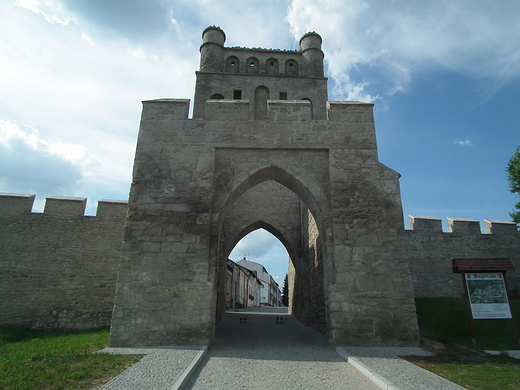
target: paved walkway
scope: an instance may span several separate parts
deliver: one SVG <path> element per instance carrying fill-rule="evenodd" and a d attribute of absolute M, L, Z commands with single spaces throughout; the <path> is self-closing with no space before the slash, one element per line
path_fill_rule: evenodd
<path fill-rule="evenodd" d="M 342 389 L 375 390 L 379 388 L 365 376 L 345 361 L 329 347 L 325 336 L 311 328 L 304 326 L 292 316 L 276 313 L 277 309 L 269 309 L 264 312 L 260 309 L 248 312 L 228 313 L 217 328 L 216 340 L 200 369 L 196 372 L 186 388 L 194 390 L 205 389 L 219 390 L 229 389 L 272 390 L 289 389 Z M 284 320 L 280 324 L 280 316 Z"/>
<path fill-rule="evenodd" d="M 148 355 L 103 387 L 102 390 L 119 390 L 236 389 L 340 389 L 368 390 L 372 389 L 401 390 L 459 390 L 464 389 L 395 356 L 429 354 L 418 348 L 337 348 L 336 352 L 329 347 L 326 338 L 318 332 L 301 324 L 293 317 L 286 314 L 286 310 L 278 308 L 256 308 L 248 311 L 228 312 L 222 322 L 217 326 L 215 343 L 209 351 L 204 347 L 181 347 L 138 349 L 120 348 L 110 348 L 100 352 L 143 354 Z"/>

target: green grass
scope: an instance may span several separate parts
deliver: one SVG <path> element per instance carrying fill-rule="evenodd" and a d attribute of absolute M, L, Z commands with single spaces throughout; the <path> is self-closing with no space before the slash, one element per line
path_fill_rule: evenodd
<path fill-rule="evenodd" d="M 477 333 L 478 348 L 473 347 L 471 336 L 467 306 L 464 299 L 451 299 L 436 298 L 432 299 L 416 299 L 417 312 L 423 347 L 435 353 L 434 357 L 406 357 L 406 359 L 428 370 L 471 390 L 520 390 L 520 361 L 504 355 L 492 356 L 484 353 L 482 349 L 499 350 L 520 349 L 514 342 L 511 322 L 507 320 L 479 320 L 475 321 Z M 512 301 L 514 317 L 520 319 L 520 301 Z"/>
<path fill-rule="evenodd" d="M 108 329 L 101 329 L 85 331 L 52 331 L 34 330 L 11 327 L 0 327 L 0 388 L 7 390 L 46 389 L 93 389 L 98 388 L 138 360 L 139 356 L 129 356 L 98 354 L 91 353 L 107 346 L 109 334 Z"/>
<path fill-rule="evenodd" d="M 449 348 L 441 352 L 437 352 L 434 357 L 404 357 L 408 360 L 421 367 L 447 379 L 465 388 L 473 390 L 516 390 L 520 389 L 520 362 L 510 357 L 503 355 L 493 356 L 474 353 L 467 351 L 456 350 L 456 348 Z"/>
<path fill-rule="evenodd" d="M 457 344 L 468 347 L 473 347 L 471 337 L 469 317 L 466 301 L 461 298 L 422 298 L 416 300 L 417 313 L 419 325 L 422 335 L 441 341 Z M 475 320 L 478 347 L 482 349 L 499 350 L 505 350 L 520 349 L 514 342 L 513 333 L 510 320 Z M 520 320 L 520 300 L 512 300 L 513 314 L 516 319 Z"/>
<path fill-rule="evenodd" d="M 140 356 L 129 356 L 98 354 L 91 353 L 107 346 L 109 334 L 107 329 L 84 331 L 53 331 L 33 330 L 10 327 L 0 327 L 0 389 L 8 390 L 23 389 L 45 390 L 58 389 L 97 389 L 138 360 Z M 405 357 L 409 360 L 468 389 L 477 390 L 520 390 L 520 361 L 504 356 L 489 356 L 472 346 L 467 308 L 464 299 L 436 299 L 416 299 L 419 325 L 423 342 L 425 348 L 435 352 L 434 357 Z M 479 348 L 496 350 L 519 349 L 514 345 L 510 322 L 503 320 L 476 320 L 478 344 Z M 516 318 L 520 320 L 520 301 L 516 299 L 513 303 L 513 311 Z"/>

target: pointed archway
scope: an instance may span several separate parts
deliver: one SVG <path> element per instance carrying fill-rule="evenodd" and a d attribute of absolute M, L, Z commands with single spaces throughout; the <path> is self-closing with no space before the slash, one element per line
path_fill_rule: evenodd
<path fill-rule="evenodd" d="M 223 202 L 214 208 L 220 210 L 215 238 L 217 238 L 216 252 L 218 253 L 216 282 L 218 292 L 216 298 L 217 321 L 223 316 L 225 309 L 224 277 L 228 255 L 239 240 L 256 229 L 263 228 L 279 239 L 289 253 L 290 307 L 290 312 L 303 323 L 314 327 L 326 334 L 327 315 L 325 302 L 326 298 L 326 276 L 333 274 L 330 266 L 324 266 L 325 263 L 332 264 L 327 257 L 329 252 L 325 240 L 327 209 L 326 195 L 318 190 L 316 195 L 300 180 L 283 168 L 276 165 L 269 165 L 256 170 L 240 182 L 236 179 L 241 175 L 235 166 L 232 170 L 235 174 L 230 176 L 228 171 L 220 173 L 229 180 L 226 184 L 222 181 L 222 190 L 217 193 L 226 196 L 215 196 L 216 202 Z M 321 205 L 317 199 L 324 201 Z"/>

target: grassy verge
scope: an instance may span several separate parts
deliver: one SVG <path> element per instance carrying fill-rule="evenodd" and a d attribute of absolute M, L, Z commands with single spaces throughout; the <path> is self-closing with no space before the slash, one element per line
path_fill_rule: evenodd
<path fill-rule="evenodd" d="M 520 389 L 520 362 L 508 356 L 502 355 L 495 356 L 485 355 L 470 351 L 457 349 L 456 347 L 448 345 L 443 351 L 434 351 L 436 354 L 432 357 L 405 357 L 406 359 L 423 368 L 447 379 L 467 389 L 474 390 L 516 390 Z"/>
<path fill-rule="evenodd" d="M 417 313 L 420 329 L 422 334 L 433 339 L 460 345 L 471 348 L 472 344 L 468 310 L 464 299 L 460 298 L 422 298 L 416 300 Z M 510 320 L 475 320 L 478 347 L 482 349 L 497 350 L 509 350 L 520 349 L 515 345 Z M 520 320 L 520 300 L 512 300 L 513 313 L 518 322 Z"/>
<path fill-rule="evenodd" d="M 68 389 L 97 389 L 131 365 L 140 359 L 140 356 L 129 356 L 98 354 L 91 353 L 107 346 L 109 334 L 108 329 L 101 329 L 85 331 L 50 331 L 23 329 L 11 327 L 0 327 L 0 388 L 8 390 L 27 389 L 63 390 Z"/>
<path fill-rule="evenodd" d="M 482 320 L 476 321 L 478 348 L 473 347 L 471 337 L 467 308 L 465 299 L 416 299 L 419 326 L 421 331 L 423 347 L 435 353 L 433 357 L 404 357 L 408 360 L 424 368 L 471 390 L 485 390 L 520 389 L 520 360 L 514 359 L 504 355 L 493 356 L 484 353 L 482 349 L 499 350 L 505 350 L 520 349 L 515 345 L 510 322 L 503 320 Z M 516 319 L 520 319 L 520 301 L 516 300 L 513 304 L 513 311 Z"/>

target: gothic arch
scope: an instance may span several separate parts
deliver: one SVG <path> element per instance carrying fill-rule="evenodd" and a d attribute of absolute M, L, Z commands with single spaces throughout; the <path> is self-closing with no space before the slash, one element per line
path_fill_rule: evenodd
<path fill-rule="evenodd" d="M 294 309 L 293 314 L 303 322 L 324 332 L 329 321 L 329 309 L 325 304 L 329 290 L 327 286 L 334 277 L 334 269 L 332 238 L 328 200 L 325 193 L 319 193 L 314 194 L 312 190 L 295 176 L 279 166 L 271 165 L 257 169 L 246 177 L 238 180 L 239 172 L 234 171 L 231 177 L 227 177 L 228 183 L 223 185 L 218 188 L 213 208 L 215 215 L 212 238 L 212 251 L 215 255 L 213 262 L 216 271 L 215 280 L 215 285 L 218 292 L 215 296 L 215 307 L 218 321 L 223 316 L 225 305 L 222 300 L 224 295 L 222 279 L 225 271 L 225 266 L 228 255 L 239 240 L 250 232 L 259 228 L 263 228 L 279 239 L 285 247 L 289 254 L 296 282 L 295 289 L 299 291 L 296 305 L 290 304 Z M 225 227 L 224 222 L 234 206 L 246 192 L 260 184 L 270 180 L 274 181 L 290 190 L 299 200 L 315 221 L 318 234 L 317 238 L 320 243 L 320 263 L 323 271 L 314 282 L 321 285 L 317 289 L 321 292 L 314 297 L 308 296 L 309 280 L 301 277 L 305 274 L 305 266 L 300 249 L 294 247 L 278 228 L 262 220 L 258 220 L 248 225 L 232 237 L 223 237 L 222 233 Z M 310 314 L 312 309 L 317 307 L 324 312 L 318 321 Z M 226 172 L 221 172 L 222 176 L 227 176 Z M 230 239 L 234 245 L 229 244 Z"/>
<path fill-rule="evenodd" d="M 235 184 L 235 188 L 222 189 L 223 193 L 230 193 L 225 201 L 221 200 L 221 205 L 216 205 L 215 210 L 218 215 L 218 225 L 220 226 L 230 206 L 248 190 L 253 187 L 267 180 L 272 180 L 277 182 L 288 188 L 296 194 L 310 210 L 317 222 L 319 226 L 324 226 L 324 216 L 329 214 L 328 206 L 317 201 L 315 196 L 301 181 L 281 167 L 271 165 L 258 169 L 239 184 L 233 181 L 229 182 L 230 187 Z M 319 194 L 320 197 L 324 196 L 326 194 Z"/>
<path fill-rule="evenodd" d="M 229 245 L 229 248 L 234 248 L 240 240 L 252 232 L 259 229 L 263 229 L 267 231 L 277 238 L 284 246 L 288 253 L 291 259 L 296 259 L 298 255 L 297 254 L 296 250 L 286 237 L 281 233 L 279 229 L 268 223 L 260 220 L 255 222 L 251 224 L 245 228 L 232 239 Z M 224 257 L 228 257 L 231 251 L 227 251 Z"/>

